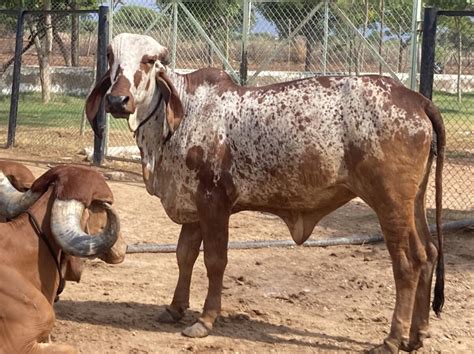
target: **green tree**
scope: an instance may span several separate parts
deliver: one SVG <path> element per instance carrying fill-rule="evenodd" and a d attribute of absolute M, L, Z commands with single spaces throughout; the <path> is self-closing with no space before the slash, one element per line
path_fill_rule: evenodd
<path fill-rule="evenodd" d="M 318 2 L 311 0 L 296 0 L 285 2 L 267 2 L 257 3 L 255 6 L 267 20 L 274 24 L 278 32 L 280 38 L 287 38 L 288 34 L 288 22 L 290 18 L 292 23 L 300 24 L 317 5 Z M 305 68 L 306 71 L 314 70 L 315 65 L 314 50 L 319 40 L 318 33 L 323 33 L 323 23 L 322 19 L 324 15 L 324 11 L 318 10 L 301 29 L 297 35 L 302 35 L 305 39 L 306 45 Z"/>
<path fill-rule="evenodd" d="M 386 28 L 386 34 L 392 36 L 396 37 L 399 44 L 399 51 L 397 68 L 398 72 L 403 72 L 403 56 L 405 49 L 408 47 L 411 40 L 411 28 L 412 14 L 413 0 L 396 0 L 394 1 L 386 1 L 385 4 L 385 16 L 384 16 Z"/>
<path fill-rule="evenodd" d="M 71 63 L 67 50 L 58 32 L 64 27 L 63 15 L 40 14 L 36 15 L 29 14 L 25 18 L 25 23 L 30 33 L 29 41 L 24 47 L 23 54 L 34 45 L 37 53 L 42 91 L 42 98 L 44 103 L 49 103 L 51 96 L 50 63 L 50 56 L 52 49 L 53 40 L 57 42 L 67 66 Z M 72 7 L 77 9 L 95 7 L 98 5 L 98 0 L 43 0 L 39 1 L 33 0 L 6 0 L 2 3 L 5 9 L 17 9 L 21 8 L 31 10 L 69 9 Z M 71 54 L 73 58 L 74 64 L 78 64 L 77 58 L 78 48 L 78 30 L 74 27 L 78 26 L 78 21 L 72 23 L 72 31 Z M 2 66 L 3 73 L 13 61 L 13 57 Z M 15 26 L 17 22 L 10 24 Z"/>
<path fill-rule="evenodd" d="M 242 14 L 242 0 L 207 0 L 209 1 L 184 2 L 184 5 L 203 28 L 213 42 L 224 42 L 224 51 L 228 54 L 230 37 L 232 33 L 241 29 L 243 21 Z M 184 11 L 180 10 L 178 20 L 180 24 L 181 28 L 185 28 L 189 31 L 185 34 L 190 37 L 199 36 L 194 25 L 189 18 L 185 15 Z M 206 61 L 209 66 L 213 66 L 213 52 L 211 46 L 207 43 L 206 57 Z M 157 5 L 162 8 L 170 3 L 170 0 L 157 0 Z"/>
<path fill-rule="evenodd" d="M 380 21 L 381 16 L 377 10 L 380 7 L 379 0 L 365 0 L 362 2 L 359 0 L 337 0 L 336 3 L 339 9 L 341 9 L 350 19 L 350 20 L 364 38 L 368 38 L 375 33 L 374 29 L 376 28 L 375 23 Z M 358 76 L 360 73 L 365 50 L 365 45 L 360 37 L 351 29 L 349 29 L 347 35 L 347 40 L 349 43 L 349 59 L 354 62 L 355 72 Z M 352 72 L 352 64 L 348 71 Z"/>
<path fill-rule="evenodd" d="M 120 29 L 129 32 L 136 32 L 140 33 L 145 31 L 151 23 L 159 23 L 161 17 L 160 13 L 152 9 L 146 7 L 131 5 L 119 7 L 119 10 L 114 13 L 113 20 L 115 23 L 120 24 Z"/>

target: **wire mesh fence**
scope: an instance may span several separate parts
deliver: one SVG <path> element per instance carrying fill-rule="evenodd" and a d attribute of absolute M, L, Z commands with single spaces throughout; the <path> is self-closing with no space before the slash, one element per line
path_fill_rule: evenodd
<path fill-rule="evenodd" d="M 92 133 L 90 129 L 84 129 L 83 112 L 84 101 L 95 80 L 95 58 L 97 35 L 97 13 L 71 14 L 64 12 L 41 12 L 33 11 L 24 13 L 23 40 L 23 49 L 21 57 L 20 91 L 16 126 L 15 147 L 24 150 L 66 155 L 72 153 L 77 153 L 81 149 L 92 144 Z M 8 117 L 13 71 L 13 61 L 15 54 L 14 41 L 8 46 L 4 46 L 0 55 L 2 67 L 2 95 L 0 96 L 2 121 L 2 128 Z M 16 32 L 16 15 L 15 20 L 3 25 L 3 31 L 12 34 Z"/>
<path fill-rule="evenodd" d="M 10 12 L 0 12 L 0 36 L 0 143 L 5 146 L 7 142 L 8 121 L 10 102 L 10 95 L 11 81 L 9 82 L 5 80 L 5 74 L 14 61 L 16 31 L 15 30 L 17 18 L 17 14 L 14 12 L 8 13 Z"/>
<path fill-rule="evenodd" d="M 438 15 L 435 64 L 435 69 L 433 87 L 433 102 L 441 109 L 447 133 L 447 141 L 446 162 L 444 172 L 444 188 L 445 194 L 444 203 L 445 209 L 462 211 L 472 216 L 474 211 L 474 64 L 473 50 L 474 46 L 474 24 L 470 16 L 446 16 Z"/>
<path fill-rule="evenodd" d="M 124 0 L 114 3 L 111 19 L 113 35 L 124 32 L 148 34 L 170 49 L 172 58 L 171 68 L 178 72 L 185 73 L 204 67 L 219 67 L 225 69 L 236 81 L 250 85 L 260 85 L 317 75 L 348 75 L 370 73 L 380 73 L 393 76 L 407 82 L 410 65 L 409 45 L 411 38 L 413 5 L 412 0 L 404 0 L 393 3 L 386 1 L 382 7 L 380 1 L 301 1 L 281 0 L 277 1 L 261 0 L 200 1 L 196 0 Z M 114 122 L 116 129 L 110 131 L 108 146 L 110 152 L 117 153 L 135 151 L 135 157 L 139 158 L 132 135 L 127 130 L 126 122 Z M 245 72 L 241 71 L 245 60 Z"/>

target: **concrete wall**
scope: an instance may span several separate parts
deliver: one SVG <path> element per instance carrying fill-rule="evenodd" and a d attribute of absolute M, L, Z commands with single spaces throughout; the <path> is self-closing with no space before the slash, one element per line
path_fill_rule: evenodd
<path fill-rule="evenodd" d="M 52 93 L 61 93 L 69 95 L 86 96 L 93 86 L 95 76 L 95 72 L 92 68 L 84 67 L 51 67 Z M 36 66 L 28 66 L 22 65 L 21 69 L 20 92 L 41 92 L 41 87 L 39 73 L 39 68 Z M 0 81 L 0 94 L 9 95 L 11 92 L 12 77 L 13 71 L 11 66 L 3 76 Z"/>

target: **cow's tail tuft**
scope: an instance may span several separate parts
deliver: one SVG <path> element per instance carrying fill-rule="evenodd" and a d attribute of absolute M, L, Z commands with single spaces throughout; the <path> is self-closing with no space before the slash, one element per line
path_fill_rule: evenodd
<path fill-rule="evenodd" d="M 434 297 L 432 307 L 437 316 L 439 317 L 444 304 L 444 282 L 445 278 L 443 244 L 443 238 L 441 225 L 442 209 L 442 172 L 444 163 L 446 139 L 445 127 L 439 110 L 432 102 L 427 100 L 425 111 L 432 123 L 434 131 L 436 134 L 436 155 L 435 186 L 436 214 L 436 222 L 438 245 L 438 256 L 436 274 L 436 280 L 434 292 Z"/>

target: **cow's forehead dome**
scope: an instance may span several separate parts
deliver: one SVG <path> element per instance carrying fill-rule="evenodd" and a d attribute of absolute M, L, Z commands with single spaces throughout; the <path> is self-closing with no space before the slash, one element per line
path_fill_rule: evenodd
<path fill-rule="evenodd" d="M 145 53 L 149 52 L 154 53 L 159 53 L 166 49 L 161 45 L 154 39 L 150 36 L 127 33 L 122 33 L 113 38 L 111 44 L 115 55 L 119 55 L 124 52 L 136 52 L 134 53 L 141 52 Z"/>

